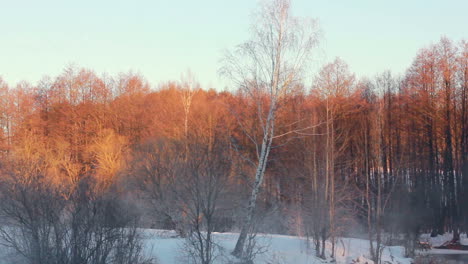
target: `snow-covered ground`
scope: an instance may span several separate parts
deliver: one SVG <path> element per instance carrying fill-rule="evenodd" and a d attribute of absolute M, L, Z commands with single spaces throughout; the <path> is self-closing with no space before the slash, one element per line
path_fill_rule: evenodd
<path fill-rule="evenodd" d="M 306 245 L 306 239 L 301 237 L 278 235 L 259 234 L 258 239 L 259 243 L 266 251 L 258 256 L 255 261 L 256 264 L 299 264 L 332 263 L 331 259 L 326 261 L 316 257 L 314 250 L 308 249 Z M 175 231 L 143 229 L 145 248 L 145 255 L 156 259 L 158 264 L 167 264 L 188 263 L 187 259 L 184 255 L 184 239 L 178 237 Z M 369 243 L 367 240 L 352 238 L 339 238 L 336 247 L 336 263 L 350 264 L 351 263 L 365 263 L 372 264 L 373 262 L 369 260 Z M 214 263 L 218 264 L 229 263 L 232 258 L 230 254 L 234 247 L 238 236 L 236 233 L 216 233 L 214 236 L 216 242 L 220 247 L 219 256 Z M 395 247 L 386 247 L 383 252 L 382 263 L 391 264 L 410 264 L 412 259 L 404 258 L 404 249 L 397 246 Z M 6 248 L 0 248 L 0 264 L 24 263 L 13 255 L 13 251 Z M 330 255 L 331 245 L 327 244 L 328 255 Z"/>
<path fill-rule="evenodd" d="M 288 263 L 302 264 L 325 263 L 331 262 L 315 257 L 315 251 L 306 249 L 306 239 L 298 237 L 279 235 L 258 235 L 259 243 L 267 249 L 266 253 L 259 255 L 255 263 L 283 264 Z M 147 253 L 157 258 L 160 264 L 185 263 L 183 247 L 184 240 L 176 236 L 175 232 L 171 231 L 155 230 L 145 230 L 147 250 Z M 346 264 L 353 263 L 374 263 L 369 258 L 369 242 L 366 240 L 350 238 L 341 238 L 336 246 L 336 263 L 342 263 Z M 217 259 L 216 264 L 227 263 L 230 257 L 230 253 L 234 247 L 238 235 L 234 233 L 215 233 L 216 242 L 224 249 L 220 254 L 221 256 Z M 411 263 L 411 259 L 404 258 L 404 249 L 401 247 L 386 247 L 383 252 L 383 263 L 407 264 Z M 327 250 L 330 251 L 329 244 Z"/>
<path fill-rule="evenodd" d="M 446 234 L 435 236 L 437 237 L 430 237 L 430 234 L 425 234 L 421 235 L 421 241 L 425 241 L 431 243 L 432 247 L 436 247 L 440 246 L 446 242 L 452 240 L 454 234 L 450 233 L 444 233 Z M 442 255 L 449 254 L 468 254 L 468 251 L 464 250 L 441 249 L 437 249 L 433 248 L 427 251 L 419 252 L 422 254 L 444 254 Z M 467 234 L 460 234 L 460 243 L 463 245 L 468 245 L 468 239 Z"/>
<path fill-rule="evenodd" d="M 288 263 L 301 264 L 332 263 L 331 259 L 325 260 L 315 257 L 315 251 L 306 247 L 306 239 L 301 237 L 280 235 L 260 234 L 258 236 L 259 243 L 266 252 L 257 256 L 255 264 L 284 264 Z M 145 255 L 156 259 L 158 264 L 167 264 L 188 263 L 187 259 L 184 255 L 184 239 L 177 236 L 176 231 L 147 229 L 143 229 L 145 248 Z M 369 256 L 369 241 L 364 239 L 350 238 L 339 238 L 336 244 L 336 263 L 350 264 L 353 263 L 362 263 L 373 264 Z M 233 258 L 230 254 L 234 247 L 238 236 L 236 233 L 214 233 L 215 242 L 222 248 L 218 253 L 219 257 L 216 260 L 216 264 L 228 263 Z M 400 246 L 384 247 L 382 258 L 382 263 L 391 264 L 410 264 L 413 260 L 404 257 L 404 248 Z M 0 264 L 5 264 L 24 263 L 21 261 L 15 261 L 16 258 L 13 250 L 0 246 Z M 443 235 L 432 238 L 427 234 L 421 235 L 421 241 L 425 241 L 430 242 L 432 246 L 438 246 L 452 239 L 452 234 L 448 233 Z M 454 254 L 464 256 L 461 254 L 468 254 L 468 251 L 440 249 L 432 249 L 418 253 L 423 254 L 436 255 L 440 256 Z M 461 234 L 461 243 L 468 246 L 468 239 L 466 234 Z M 327 243 L 327 255 L 330 256 L 331 245 Z M 465 263 L 464 260 L 453 263 Z"/>
<path fill-rule="evenodd" d="M 448 241 L 452 240 L 453 236 L 453 234 L 451 233 L 444 233 L 446 234 L 435 236 L 437 237 L 430 237 L 430 234 L 425 234 L 421 235 L 421 240 L 424 241 L 430 242 L 433 247 L 435 247 L 439 246 Z M 460 243 L 463 245 L 468 245 L 468 241 L 467 234 L 463 233 L 461 234 L 460 235 Z"/>

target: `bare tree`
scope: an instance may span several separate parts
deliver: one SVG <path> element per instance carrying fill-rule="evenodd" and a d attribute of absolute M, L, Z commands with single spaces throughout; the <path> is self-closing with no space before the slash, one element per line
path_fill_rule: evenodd
<path fill-rule="evenodd" d="M 117 192 L 103 192 L 94 190 L 96 183 L 91 179 L 82 179 L 69 198 L 64 195 L 70 191 L 56 186 L 41 174 L 36 174 L 27 182 L 21 182 L 19 175 L 11 174 L 8 181 L 3 180 L 1 184 L 2 198 L 3 202 L 0 208 L 2 223 L 0 230 L 0 244 L 12 249 L 28 263 L 73 264 L 85 263 L 92 264 L 110 264 L 151 263 L 151 260 L 144 257 L 141 233 L 137 229 L 137 215 L 122 204 Z"/>
<path fill-rule="evenodd" d="M 347 110 L 343 99 L 349 96 L 353 87 L 355 78 L 350 72 L 347 64 L 337 57 L 333 62 L 324 66 L 317 77 L 315 85 L 324 98 L 325 102 L 325 135 L 326 135 L 324 152 L 325 158 L 325 182 L 323 198 L 328 204 L 328 219 L 329 223 L 328 227 L 324 226 L 322 237 L 322 252 L 321 257 L 325 258 L 324 249 L 325 241 L 328 232 L 331 237 L 332 248 L 331 256 L 333 259 L 335 248 L 335 231 L 336 196 L 336 188 L 335 184 L 337 165 L 339 156 L 346 148 L 350 138 L 348 129 L 338 127 L 337 121 L 346 118 Z"/>
<path fill-rule="evenodd" d="M 366 173 L 365 187 L 363 191 L 366 205 L 365 206 L 366 211 L 370 253 L 372 260 L 376 263 L 380 263 L 383 250 L 385 246 L 382 238 L 385 226 L 385 212 L 388 207 L 389 202 L 398 183 L 399 175 L 395 174 L 391 178 L 386 175 L 391 174 L 390 168 L 384 165 L 388 159 L 385 154 L 387 145 L 384 141 L 385 137 L 385 117 L 389 118 L 385 114 L 385 101 L 381 99 L 376 102 L 374 112 L 368 116 L 368 128 L 365 132 L 364 140 L 366 145 L 365 154 L 365 163 Z M 393 89 L 396 84 L 389 72 L 386 72 L 376 78 L 375 88 L 387 93 Z"/>
<path fill-rule="evenodd" d="M 138 212 L 132 210 L 123 202 L 121 188 L 97 175 L 85 175 L 72 184 L 67 180 L 58 181 L 51 175 L 52 171 L 49 166 L 47 156 L 37 152 L 37 147 L 45 147 L 36 142 L 26 142 L 24 149 L 18 150 L 5 167 L 0 172 L 0 193 L 2 201 L 0 205 L 0 243 L 14 250 L 26 263 L 75 264 L 81 263 L 98 264 L 107 264 L 152 263 L 149 259 L 143 258 L 143 247 L 141 233 L 136 229 L 138 222 Z"/>
<path fill-rule="evenodd" d="M 253 221 L 257 199 L 264 176 L 274 139 L 280 135 L 275 135 L 276 115 L 282 104 L 283 98 L 300 82 L 307 65 L 310 61 L 313 49 L 317 43 L 318 35 L 314 21 L 310 19 L 300 19 L 291 15 L 290 0 L 275 0 L 263 3 L 260 8 L 252 27 L 252 35 L 251 40 L 239 45 L 234 52 L 228 52 L 224 59 L 224 65 L 221 72 L 239 86 L 240 91 L 250 97 L 256 106 L 258 119 L 257 124 L 260 131 L 260 137 L 246 133 L 256 150 L 256 157 L 249 162 L 255 167 L 255 179 L 247 206 L 247 213 L 241 225 L 241 231 L 233 255 L 239 257 L 243 255 L 244 245 Z"/>
<path fill-rule="evenodd" d="M 174 200 L 173 185 L 176 177 L 180 170 L 179 166 L 185 158 L 180 154 L 185 152 L 182 145 L 167 139 L 159 139 L 146 142 L 136 146 L 134 150 L 133 160 L 130 163 L 129 174 L 132 176 L 133 182 L 140 191 L 142 200 L 150 205 L 155 214 L 153 219 L 157 221 L 157 227 L 177 230 L 180 235 L 185 236 L 185 232 L 183 227 L 178 225 L 177 217 L 174 213 L 175 207 L 172 201 Z"/>
<path fill-rule="evenodd" d="M 199 86 L 195 79 L 194 75 L 189 71 L 184 75 L 182 76 L 180 90 L 181 88 L 181 98 L 183 106 L 184 112 L 184 132 L 185 140 L 188 140 L 189 119 L 190 111 L 194 95 L 195 95 L 199 88 Z"/>
<path fill-rule="evenodd" d="M 227 192 L 227 182 L 229 174 L 231 171 L 232 162 L 229 149 L 226 144 L 218 144 L 211 150 L 206 146 L 195 144 L 190 147 L 190 154 L 185 162 L 181 163 L 182 170 L 173 186 L 176 198 L 174 202 L 177 204 L 178 211 L 184 216 L 182 220 L 187 228 L 186 245 L 186 252 L 193 263 L 210 264 L 214 261 L 220 252 L 214 239 L 213 234 L 217 227 L 223 204 L 221 203 Z"/>

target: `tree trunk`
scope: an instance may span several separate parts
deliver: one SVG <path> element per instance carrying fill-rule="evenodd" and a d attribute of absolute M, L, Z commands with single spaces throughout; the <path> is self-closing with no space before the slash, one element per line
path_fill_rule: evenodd
<path fill-rule="evenodd" d="M 238 239 L 234 250 L 232 254 L 237 257 L 242 257 L 244 249 L 245 241 L 250 230 L 253 222 L 256 205 L 257 198 L 260 188 L 262 184 L 268 158 L 271 147 L 272 142 L 274 133 L 274 112 L 275 106 L 271 105 L 270 112 L 267 121 L 262 143 L 260 156 L 257 164 L 257 168 L 255 176 L 255 181 L 249 200 L 246 217 L 242 225 L 240 234 Z"/>

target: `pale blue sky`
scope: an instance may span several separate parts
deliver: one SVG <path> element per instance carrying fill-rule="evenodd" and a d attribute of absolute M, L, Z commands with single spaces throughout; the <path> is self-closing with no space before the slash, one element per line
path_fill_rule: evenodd
<path fill-rule="evenodd" d="M 222 51 L 242 42 L 248 38 L 250 15 L 256 6 L 256 0 L 174 0 L 170 1 L 154 0 L 82 0 L 78 1 L 56 0 L 27 1 L 23 0 L 0 0 L 0 75 L 11 84 L 24 80 L 34 83 L 46 74 L 56 77 L 68 63 L 93 69 L 98 73 L 106 72 L 110 74 L 131 70 L 141 73 L 154 85 L 162 81 L 176 80 L 189 68 L 204 87 L 211 86 L 222 88 L 226 83 L 217 74 Z M 317 54 L 317 65 L 330 61 L 337 55 L 344 59 L 358 76 L 370 76 L 388 69 L 398 74 L 408 67 L 418 49 L 437 41 L 443 34 L 456 41 L 468 38 L 468 0 L 386 0 L 293 0 L 293 14 L 317 18 L 323 32 L 321 47 Z"/>

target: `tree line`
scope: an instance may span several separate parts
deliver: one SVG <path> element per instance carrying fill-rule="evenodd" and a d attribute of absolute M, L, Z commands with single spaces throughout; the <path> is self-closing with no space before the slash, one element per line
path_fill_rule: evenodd
<path fill-rule="evenodd" d="M 86 241 L 96 241 L 107 236 L 115 244 L 134 238 L 121 228 L 134 222 L 132 217 L 122 218 L 122 208 L 136 208 L 144 214 L 136 226 L 175 229 L 188 240 L 189 255 L 210 264 L 217 250 L 210 234 L 214 231 L 243 230 L 245 238 L 237 255 L 251 257 L 255 254 L 254 233 L 263 232 L 301 235 L 310 238 L 318 256 L 325 258 L 325 243 L 330 240 L 334 248 L 338 237 L 351 234 L 358 227 L 369 237 L 373 257 L 378 260 L 382 245 L 393 242 L 389 237 L 405 234 L 409 253 L 414 252 L 414 243 L 421 232 L 430 232 L 434 235 L 453 230 L 455 237 L 468 229 L 468 213 L 465 207 L 468 194 L 468 42 L 456 42 L 444 37 L 436 43 L 419 50 L 405 74 L 398 77 L 387 71 L 372 78 L 357 79 L 346 62 L 338 58 L 322 67 L 311 84 L 299 81 L 289 72 L 279 74 L 284 68 L 274 69 L 262 84 L 257 72 L 237 63 L 235 54 L 228 55 L 225 74 L 236 80 L 236 88 L 228 91 L 204 90 L 189 73 L 182 80 L 163 83 L 153 88 L 144 77 L 130 72 L 116 76 L 100 75 L 91 70 L 70 66 L 54 78 L 44 77 L 35 85 L 23 81 L 12 87 L 0 78 L 0 137 L 2 217 L 9 228 L 14 223 L 27 229 L 21 234 L 35 239 L 36 246 L 26 250 L 2 228 L 3 237 L 25 255 L 51 263 L 79 263 L 85 258 L 102 258 L 119 255 L 103 243 L 85 253 L 81 246 Z M 50 236 L 56 234 L 55 256 L 40 255 L 50 251 Z M 244 54 L 258 54 L 263 47 L 250 44 Z M 76 252 L 65 252 L 64 245 L 75 245 Z M 102 229 L 91 229 L 91 223 L 99 222 Z M 135 252 L 130 252 L 129 263 L 135 263 Z M 66 229 L 57 228 L 63 221 L 69 221 Z M 262 35 L 259 43 L 264 45 L 269 37 Z M 262 152 L 263 141 L 269 152 Z M 103 227 L 114 227 L 112 233 Z M 78 234 L 87 234 L 88 240 Z"/>

